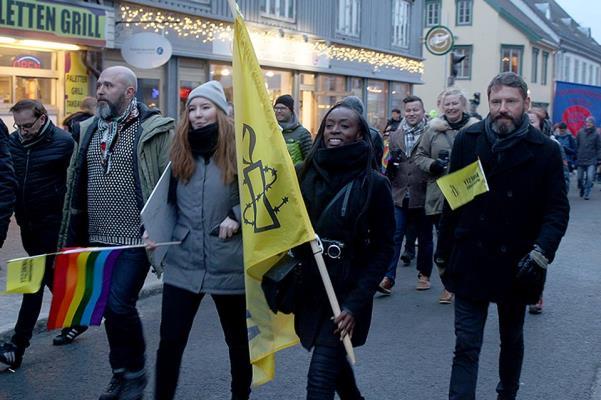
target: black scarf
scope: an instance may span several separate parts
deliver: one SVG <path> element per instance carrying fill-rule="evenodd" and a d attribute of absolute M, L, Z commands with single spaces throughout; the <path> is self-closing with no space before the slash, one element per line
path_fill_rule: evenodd
<path fill-rule="evenodd" d="M 188 135 L 188 140 L 191 147 L 192 154 L 196 157 L 203 157 L 207 162 L 215 152 L 218 141 L 218 123 L 213 123 L 197 129 L 190 129 Z"/>
<path fill-rule="evenodd" d="M 464 112 L 461 119 L 457 122 L 452 122 L 447 119 L 446 115 L 443 116 L 444 119 L 448 124 L 452 130 L 459 130 L 464 127 L 467 123 L 469 121 L 470 117 L 467 113 Z"/>
<path fill-rule="evenodd" d="M 492 119 L 489 113 L 485 120 L 485 129 L 487 137 L 490 143 L 492 143 L 492 153 L 499 153 L 507 150 L 517 144 L 527 135 L 530 125 L 529 119 L 525 113 L 523 116 L 520 125 L 515 130 L 504 136 L 501 136 L 492 129 Z"/>

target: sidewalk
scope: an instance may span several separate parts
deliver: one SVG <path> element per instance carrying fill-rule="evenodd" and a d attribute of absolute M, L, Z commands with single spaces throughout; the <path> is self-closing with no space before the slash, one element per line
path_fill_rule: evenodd
<path fill-rule="evenodd" d="M 6 286 L 6 262 L 10 259 L 27 256 L 21 244 L 19 228 L 13 218 L 10 226 L 7 238 L 2 249 L 0 249 L 0 290 L 4 290 Z M 0 295 L 0 342 L 9 339 L 12 333 L 18 314 L 22 297 L 21 295 Z M 140 294 L 140 298 L 146 297 L 162 292 L 162 283 L 153 273 L 149 273 L 146 280 L 143 288 Z M 42 308 L 35 331 L 38 332 L 46 329 L 46 324 L 51 302 L 51 292 L 46 288 Z"/>

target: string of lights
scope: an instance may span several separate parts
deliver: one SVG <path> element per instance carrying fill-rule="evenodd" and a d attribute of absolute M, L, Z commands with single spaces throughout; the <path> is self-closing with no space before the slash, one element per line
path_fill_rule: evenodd
<path fill-rule="evenodd" d="M 162 11 L 122 5 L 120 9 L 122 23 L 127 27 L 134 26 L 157 32 L 164 32 L 165 36 L 171 32 L 180 37 L 198 39 L 203 43 L 212 42 L 216 40 L 233 40 L 233 30 L 231 25 L 221 22 L 215 22 L 201 18 L 193 18 Z M 423 73 L 424 68 L 423 62 L 397 55 L 361 48 L 350 47 L 324 42 L 313 42 L 312 45 L 316 52 L 335 60 L 357 62 L 369 64 L 377 70 L 383 68 L 396 69 L 413 73 Z M 282 31 L 252 31 L 251 35 L 259 35 L 276 38 L 282 38 Z M 307 39 L 302 36 L 288 35 L 286 39 L 295 42 L 306 43 Z"/>

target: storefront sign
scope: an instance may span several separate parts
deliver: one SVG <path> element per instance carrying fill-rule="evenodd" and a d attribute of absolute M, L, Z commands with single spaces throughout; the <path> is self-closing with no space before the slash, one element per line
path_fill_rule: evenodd
<path fill-rule="evenodd" d="M 12 63 L 13 67 L 21 68 L 25 68 L 40 69 L 42 65 L 40 59 L 34 56 L 25 55 L 15 57 Z"/>
<path fill-rule="evenodd" d="M 453 48 L 454 42 L 454 38 L 452 33 L 448 27 L 438 25 L 430 29 L 426 35 L 425 40 L 425 45 L 427 50 L 431 53 L 435 55 L 443 55 L 449 52 Z"/>
<path fill-rule="evenodd" d="M 68 115 L 79 110 L 82 102 L 89 94 L 88 83 L 88 77 L 85 65 L 84 65 L 78 52 L 68 52 L 65 56 L 65 114 Z"/>
<path fill-rule="evenodd" d="M 95 46 L 104 46 L 106 42 L 105 32 L 106 14 L 105 9 L 76 6 L 71 5 L 67 2 L 53 2 L 41 0 L 1 0 L 0 5 L 0 34 L 6 33 L 38 39 L 49 39 L 80 44 L 85 44 Z"/>
<path fill-rule="evenodd" d="M 172 48 L 171 44 L 164 36 L 150 32 L 142 32 L 133 35 L 123 43 L 121 51 L 122 55 L 126 62 L 135 67 L 143 69 L 149 69 L 156 68 L 166 63 L 170 58 L 172 54 Z"/>

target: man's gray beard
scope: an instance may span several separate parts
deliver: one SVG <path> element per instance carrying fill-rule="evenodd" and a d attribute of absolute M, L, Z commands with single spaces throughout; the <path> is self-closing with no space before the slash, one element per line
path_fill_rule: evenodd
<path fill-rule="evenodd" d="M 516 130 L 516 126 L 513 122 L 505 123 L 499 123 L 499 121 L 493 121 L 492 126 L 493 131 L 499 135 L 500 136 L 506 136 Z"/>
<path fill-rule="evenodd" d="M 120 97 L 117 104 L 113 104 L 107 101 L 101 101 L 97 103 L 97 116 L 104 120 L 110 120 L 119 117 L 123 111 L 120 110 L 125 110 L 125 96 Z"/>

